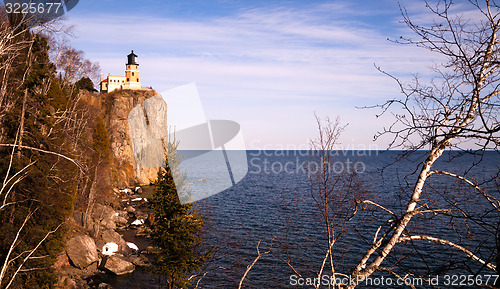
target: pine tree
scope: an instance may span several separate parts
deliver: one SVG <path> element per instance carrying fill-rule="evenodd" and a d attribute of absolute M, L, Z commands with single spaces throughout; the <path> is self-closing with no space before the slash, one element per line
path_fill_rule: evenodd
<path fill-rule="evenodd" d="M 101 116 L 97 116 L 93 138 L 94 142 L 93 147 L 94 149 L 104 162 L 108 162 L 111 156 L 111 152 L 110 148 L 109 139 L 104 121 Z"/>
<path fill-rule="evenodd" d="M 32 149 L 17 149 L 12 159 L 13 148 L 3 147 L 0 150 L 0 175 L 3 181 L 19 172 L 24 172 L 8 194 L 3 191 L 2 200 L 10 204 L 0 211 L 0 262 L 9 261 L 1 286 L 5 286 L 8 282 L 13 281 L 11 288 L 52 288 L 56 280 L 55 271 L 49 267 L 55 262 L 58 253 L 63 249 L 65 229 L 63 224 L 73 211 L 76 186 L 74 181 L 78 174 L 76 166 L 53 154 L 46 154 Z M 2 143 L 13 144 L 22 142 L 23 146 L 64 154 L 71 157 L 72 149 L 65 142 L 67 138 L 66 132 L 59 121 L 61 112 L 54 109 L 52 101 L 56 95 L 60 100 L 65 98 L 58 89 L 54 74 L 55 69 L 48 56 L 49 45 L 46 39 L 39 35 L 28 34 L 23 36 L 26 41 L 32 41 L 31 47 L 24 50 L 15 60 L 8 82 L 18 84 L 10 86 L 5 101 L 7 105 L 0 123 Z M 38 248 L 30 258 L 23 264 L 26 251 Z M 43 91 L 47 84 L 52 82 L 54 84 L 47 94 Z M 15 269 L 22 265 L 22 270 L 14 279 Z M 56 231 L 51 234 L 37 247 L 38 243 L 51 231 Z M 9 251 L 12 244 L 15 245 L 9 256 Z M 65 106 L 64 101 L 59 103 L 61 108 Z M 15 237 L 19 231 L 19 239 Z M 25 219 L 27 224 L 22 225 Z"/>
<path fill-rule="evenodd" d="M 158 173 L 158 178 L 155 184 L 156 188 L 151 201 L 151 207 L 154 213 L 154 222 L 150 226 L 152 243 L 157 248 L 154 254 L 153 267 L 152 272 L 160 276 L 160 280 L 164 282 L 167 288 L 186 288 L 189 284 L 189 276 L 194 272 L 201 269 L 204 264 L 211 258 L 212 253 L 212 249 L 204 249 L 200 234 L 203 227 L 203 220 L 201 215 L 197 213 L 196 209 L 192 203 L 181 205 L 170 167 L 168 165 Z"/>
<path fill-rule="evenodd" d="M 47 94 L 47 97 L 49 101 L 50 105 L 51 105 L 56 109 L 54 110 L 59 110 L 61 111 L 65 109 L 68 102 L 68 99 L 63 91 L 57 78 L 56 78 L 52 80 L 52 81 Z"/>
<path fill-rule="evenodd" d="M 93 92 L 97 92 L 97 91 L 94 87 L 94 85 L 92 81 L 89 77 L 82 77 L 80 80 L 75 83 L 76 87 L 79 89 L 87 90 L 88 91 Z"/>

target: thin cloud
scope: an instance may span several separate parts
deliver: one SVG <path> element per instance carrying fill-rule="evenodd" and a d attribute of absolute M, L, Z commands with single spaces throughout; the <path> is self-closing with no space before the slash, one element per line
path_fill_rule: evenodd
<path fill-rule="evenodd" d="M 129 49 L 134 49 L 139 56 L 142 83 L 161 91 L 189 81 L 198 83 L 202 98 L 207 100 L 207 114 L 222 116 L 230 112 L 238 122 L 252 131 L 249 135 L 255 137 L 262 129 L 262 123 L 274 123 L 273 128 L 288 124 L 292 128 L 309 122 L 313 111 L 331 111 L 332 116 L 358 104 L 375 104 L 398 93 L 393 81 L 376 70 L 372 64 L 380 65 L 387 71 L 405 77 L 408 72 L 423 71 L 434 59 L 425 51 L 411 47 L 405 47 L 388 42 L 387 37 L 378 27 L 350 19 L 344 15 L 362 15 L 367 12 L 357 12 L 351 5 L 344 3 L 314 5 L 302 10 L 285 7 L 276 7 L 270 10 L 262 9 L 243 10 L 231 16 L 187 20 L 136 15 L 101 15 L 85 17 L 81 16 L 70 18 L 71 22 L 79 27 L 79 37 L 75 42 L 94 60 L 98 60 L 104 73 L 121 74 L 124 68 L 124 58 Z M 268 112 L 258 124 L 254 121 L 255 115 L 248 111 L 249 107 L 264 106 Z M 354 132 L 365 135 L 367 143 L 376 130 L 367 123 L 364 132 Z M 305 139 L 307 136 L 299 136 L 295 139 Z M 297 114 L 298 108 L 302 109 L 302 114 Z M 284 121 L 276 122 L 276 119 L 288 119 Z"/>

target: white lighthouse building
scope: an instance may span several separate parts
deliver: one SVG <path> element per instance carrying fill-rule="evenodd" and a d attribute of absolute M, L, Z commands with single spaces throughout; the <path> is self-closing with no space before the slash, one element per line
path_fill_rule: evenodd
<path fill-rule="evenodd" d="M 136 61 L 137 56 L 133 51 L 127 56 L 128 60 L 126 66 L 125 76 L 116 76 L 108 74 L 107 78 L 103 79 L 103 76 L 101 72 L 101 78 L 100 89 L 101 93 L 111 92 L 117 89 L 141 89 L 141 85 L 139 79 L 139 71 L 138 67 L 139 65 Z"/>

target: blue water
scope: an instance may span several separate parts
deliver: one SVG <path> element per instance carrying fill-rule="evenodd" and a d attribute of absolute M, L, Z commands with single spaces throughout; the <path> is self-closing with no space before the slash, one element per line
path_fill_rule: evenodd
<path fill-rule="evenodd" d="M 201 288 L 236 288 L 245 270 L 257 255 L 256 247 L 260 240 L 260 251 L 265 252 L 271 247 L 270 253 L 263 255 L 249 272 L 244 283 L 244 288 L 295 288 L 291 283 L 292 267 L 304 277 L 315 278 L 327 249 L 324 224 L 315 202 L 310 193 L 310 184 L 307 172 L 303 167 L 311 159 L 307 153 L 302 151 L 246 151 L 248 172 L 235 186 L 197 202 L 198 207 L 205 212 L 209 228 L 205 241 L 218 247 L 216 258 L 207 270 L 212 270 L 200 282 Z M 487 260 L 494 255 L 495 238 L 491 231 L 499 221 L 498 215 L 483 198 L 463 189 L 469 189 L 448 177 L 436 176 L 429 179 L 429 185 L 422 195 L 423 201 L 429 208 L 454 208 L 455 218 L 431 214 L 415 217 L 409 228 L 411 234 L 424 234 L 448 239 L 466 245 L 472 242 L 482 244 L 481 248 L 474 248 L 474 253 Z M 422 161 L 425 152 L 389 166 L 401 152 L 344 151 L 335 156 L 331 169 L 334 175 L 347 171 L 357 170 L 361 185 L 354 190 L 360 199 L 368 198 L 400 216 L 416 177 L 415 170 Z M 410 243 L 400 245 L 382 265 L 399 273 L 410 272 L 417 274 L 439 273 L 448 270 L 449 274 L 465 274 L 469 271 L 490 274 L 494 273 L 477 265 L 455 250 L 427 242 L 417 241 L 414 246 Z M 378 227 L 387 228 L 388 213 L 369 206 L 364 209 L 360 207 L 350 222 L 344 224 L 340 215 L 335 219 L 335 234 L 340 236 L 334 247 L 334 262 L 338 272 L 348 274 L 369 246 Z M 499 171 L 500 157 L 496 152 L 488 152 L 483 156 L 460 156 L 456 153 L 450 152 L 443 155 L 436 165 L 437 168 L 474 177 L 480 181 Z M 220 176 L 207 174 L 199 180 L 194 172 L 190 180 L 193 190 L 213 191 Z M 462 212 L 475 212 L 484 224 L 480 226 L 473 222 L 465 223 L 459 217 Z M 333 209 L 340 214 L 350 214 L 349 205 L 354 200 L 348 198 Z M 372 285 L 359 288 L 408 288 L 401 286 L 376 286 Z M 391 277 L 386 273 L 377 272 L 374 277 Z M 205 163 L 200 165 L 205 172 L 210 170 Z M 283 260 L 289 260 L 290 267 Z M 471 165 L 480 162 L 475 168 Z M 423 289 L 429 286 L 416 286 Z M 329 275 L 329 266 L 325 273 Z"/>

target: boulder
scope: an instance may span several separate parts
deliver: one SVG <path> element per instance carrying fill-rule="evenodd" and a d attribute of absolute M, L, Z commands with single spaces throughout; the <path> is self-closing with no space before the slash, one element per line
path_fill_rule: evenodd
<path fill-rule="evenodd" d="M 94 207 L 93 214 L 95 218 L 100 219 L 108 218 L 110 219 L 114 218 L 115 214 L 115 210 L 109 206 L 105 205 L 102 205 L 97 203 Z"/>
<path fill-rule="evenodd" d="M 132 253 L 132 249 L 130 249 L 126 242 L 123 238 L 122 235 L 112 230 L 106 230 L 108 231 L 104 231 L 101 235 L 102 241 L 105 243 L 114 243 L 118 245 L 118 251 L 119 253 L 128 254 Z"/>
<path fill-rule="evenodd" d="M 115 221 L 117 216 L 116 217 L 116 212 L 109 206 L 102 205 L 98 204 L 96 204 L 94 208 L 93 215 L 94 221 L 99 224 L 103 227 L 107 229 L 113 230 L 116 229 L 116 225 Z"/>
<path fill-rule="evenodd" d="M 142 255 L 132 255 L 127 258 L 135 265 L 141 267 L 145 267 L 150 266 L 149 260 L 144 256 Z"/>
<path fill-rule="evenodd" d="M 158 252 L 158 248 L 151 246 L 147 246 L 145 251 L 141 252 L 144 253 L 156 253 Z"/>
<path fill-rule="evenodd" d="M 139 219 L 147 219 L 149 218 L 149 214 L 145 212 L 139 211 L 136 214 L 136 218 Z"/>
<path fill-rule="evenodd" d="M 137 229 L 135 231 L 135 236 L 140 237 L 148 237 L 148 234 L 145 228 L 143 227 L 137 227 Z"/>
<path fill-rule="evenodd" d="M 116 213 L 117 217 L 118 218 L 122 217 L 124 218 L 128 218 L 128 212 L 125 210 L 121 210 Z"/>
<path fill-rule="evenodd" d="M 100 289 L 112 289 L 112 286 L 108 284 L 103 282 L 104 283 L 100 283 L 97 288 Z"/>
<path fill-rule="evenodd" d="M 116 226 L 120 228 L 124 228 L 128 226 L 128 222 L 127 218 L 120 216 L 116 216 L 115 221 Z"/>
<path fill-rule="evenodd" d="M 65 289 L 76 289 L 78 288 L 76 282 L 68 276 L 64 276 L 59 280 L 58 284 L 58 288 Z"/>
<path fill-rule="evenodd" d="M 75 210 L 72 215 L 72 217 L 76 224 L 78 224 L 80 226 L 84 226 L 84 213 L 80 211 Z"/>
<path fill-rule="evenodd" d="M 104 243 L 110 243 L 112 242 L 118 244 L 125 244 L 126 246 L 126 243 L 123 238 L 121 234 L 117 233 L 116 231 L 110 230 L 105 230 L 101 235 L 101 237 Z"/>
<path fill-rule="evenodd" d="M 66 253 L 69 259 L 74 266 L 78 268 L 83 269 L 95 262 L 98 261 L 98 257 L 97 250 L 94 240 L 90 236 L 84 235 L 78 235 L 68 240 L 66 248 Z"/>
<path fill-rule="evenodd" d="M 57 257 L 56 262 L 50 267 L 52 268 L 56 271 L 62 271 L 66 268 L 72 267 L 71 266 L 68 256 L 67 256 L 66 252 L 62 251 L 64 252 L 59 253 Z"/>
<path fill-rule="evenodd" d="M 135 266 L 131 263 L 116 255 L 111 255 L 113 256 L 107 256 L 103 261 L 103 263 L 102 268 L 116 275 L 122 275 L 126 274 L 131 273 L 135 270 Z"/>

